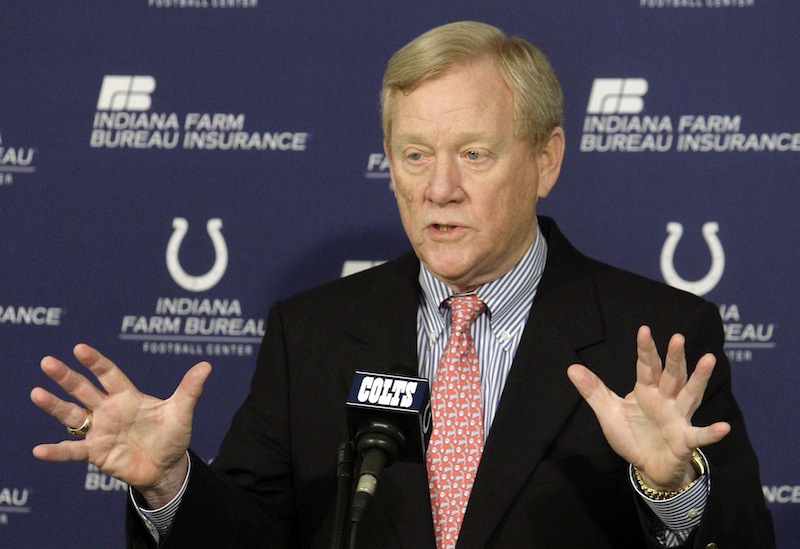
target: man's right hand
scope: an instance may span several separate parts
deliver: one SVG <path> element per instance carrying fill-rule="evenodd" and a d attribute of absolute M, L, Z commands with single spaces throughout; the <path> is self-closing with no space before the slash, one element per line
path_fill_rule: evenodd
<path fill-rule="evenodd" d="M 56 358 L 46 356 L 41 362 L 41 369 L 63 389 L 83 406 L 63 400 L 41 387 L 31 390 L 31 400 L 40 408 L 68 427 L 76 428 L 84 423 L 88 410 L 92 410 L 92 423 L 84 439 L 37 445 L 33 450 L 34 456 L 45 461 L 88 461 L 108 475 L 123 481 L 141 493 L 153 509 L 164 505 L 176 495 L 185 478 L 188 465 L 186 454 L 191 436 L 193 411 L 211 369 L 209 362 L 200 362 L 188 371 L 171 397 L 163 400 L 141 393 L 115 364 L 91 347 L 80 343 L 74 350 L 74 355 L 97 379 L 105 391 L 99 389 L 91 381 Z"/>

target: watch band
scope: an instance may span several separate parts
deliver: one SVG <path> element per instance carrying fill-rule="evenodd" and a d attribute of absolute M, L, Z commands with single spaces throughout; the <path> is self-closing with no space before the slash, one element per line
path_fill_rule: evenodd
<path fill-rule="evenodd" d="M 707 468 L 705 460 L 701 453 L 696 449 L 692 452 L 691 462 L 692 466 L 698 476 L 697 478 L 688 484 L 676 490 L 668 491 L 657 490 L 647 485 L 638 469 L 633 466 L 634 475 L 639 487 L 644 495 L 654 500 L 663 500 L 672 498 L 688 490 L 695 484 L 707 473 Z"/>

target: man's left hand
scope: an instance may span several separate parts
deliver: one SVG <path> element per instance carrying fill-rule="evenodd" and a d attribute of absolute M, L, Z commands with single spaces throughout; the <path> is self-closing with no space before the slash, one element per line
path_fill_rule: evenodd
<path fill-rule="evenodd" d="M 692 426 L 691 420 L 702 399 L 716 362 L 714 354 L 705 354 L 699 360 L 690 378 L 688 375 L 683 336 L 679 334 L 672 335 L 667 349 L 666 362 L 663 366 L 649 328 L 643 325 L 637 333 L 637 347 L 636 382 L 632 392 L 622 398 L 609 389 L 597 376 L 583 365 L 573 364 L 567 370 L 568 377 L 596 414 L 605 436 L 614 451 L 639 470 L 647 484 L 656 490 L 667 491 L 676 490 L 690 483 L 697 475 L 691 465 L 691 457 L 694 449 L 718 442 L 730 432 L 731 426 L 726 422 L 718 422 L 705 427 Z"/>

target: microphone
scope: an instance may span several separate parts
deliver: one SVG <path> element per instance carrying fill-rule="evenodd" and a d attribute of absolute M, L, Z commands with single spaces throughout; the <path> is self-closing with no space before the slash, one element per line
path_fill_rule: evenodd
<path fill-rule="evenodd" d="M 429 384 L 427 379 L 400 375 L 357 371 L 350 392 L 346 405 L 350 435 L 362 460 L 358 480 L 351 507 L 351 522 L 360 522 L 374 494 L 384 469 L 396 461 L 415 462 L 424 462 L 426 449 L 430 438 L 432 422 L 430 404 Z"/>

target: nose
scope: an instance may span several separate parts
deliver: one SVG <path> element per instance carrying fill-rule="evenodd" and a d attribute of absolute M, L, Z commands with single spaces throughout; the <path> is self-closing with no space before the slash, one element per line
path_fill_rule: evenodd
<path fill-rule="evenodd" d="M 463 197 L 462 176 L 456 160 L 444 155 L 437 155 L 434 164 L 433 168 L 430 173 L 430 177 L 426 191 L 426 199 L 437 204 L 443 205 L 452 202 L 460 201 Z"/>

